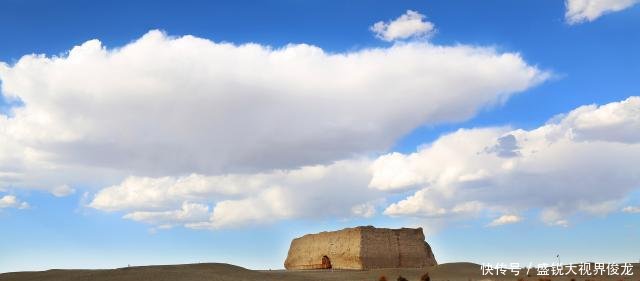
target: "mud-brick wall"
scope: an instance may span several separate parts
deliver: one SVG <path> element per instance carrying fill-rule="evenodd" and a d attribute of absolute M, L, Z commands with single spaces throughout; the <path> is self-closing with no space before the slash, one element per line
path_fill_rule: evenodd
<path fill-rule="evenodd" d="M 359 228 L 351 228 L 340 231 L 330 232 L 323 232 L 316 234 L 309 234 L 293 240 L 291 244 L 285 264 L 285 269 L 317 269 L 322 268 L 322 260 L 323 256 L 327 256 L 331 263 L 333 269 L 363 269 L 360 257 L 361 234 Z"/>
<path fill-rule="evenodd" d="M 349 228 L 337 231 L 306 235 L 292 241 L 285 264 L 285 269 L 319 269 L 324 268 L 322 260 L 326 255 L 334 269 L 369 269 L 378 268 L 423 267 L 437 264 L 430 247 L 425 241 L 422 228 L 413 229 L 409 228 L 395 229 L 376 228 L 372 226 L 360 226 L 362 227 Z"/>
<path fill-rule="evenodd" d="M 398 237 L 393 233 L 391 229 L 369 229 L 363 228 L 361 232 L 362 237 L 361 244 L 361 256 L 365 268 L 381 268 L 400 267 L 399 258 L 399 248 Z"/>
<path fill-rule="evenodd" d="M 431 257 L 429 256 L 430 247 L 427 248 L 427 246 L 423 232 L 421 228 L 417 229 L 406 229 L 392 230 L 398 238 L 399 244 L 399 261 L 400 267 L 419 267 L 435 265 L 435 260 L 431 253 Z"/>
<path fill-rule="evenodd" d="M 367 269 L 376 268 L 403 267 L 420 267 L 429 266 L 437 264 L 429 246 L 425 241 L 423 232 L 421 228 L 413 229 L 408 228 L 396 229 L 382 229 L 370 227 L 361 227 L 361 233 L 362 237 L 361 244 L 361 257 L 363 261 L 363 267 Z"/>

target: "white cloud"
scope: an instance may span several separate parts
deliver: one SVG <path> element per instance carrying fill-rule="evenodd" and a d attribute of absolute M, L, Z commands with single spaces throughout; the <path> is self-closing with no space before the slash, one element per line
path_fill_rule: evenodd
<path fill-rule="evenodd" d="M 555 226 L 568 227 L 569 223 L 568 220 L 564 219 L 564 215 L 560 212 L 558 207 L 548 207 L 544 209 L 543 209 L 541 213 L 540 214 L 540 219 L 546 224 L 550 226 Z"/>
<path fill-rule="evenodd" d="M 156 225 L 183 225 L 194 228 L 224 228 L 289 219 L 331 217 L 372 217 L 380 206 L 384 208 L 383 214 L 394 217 L 413 217 L 434 219 L 449 218 L 496 218 L 489 226 L 518 222 L 523 218 L 514 214 L 533 209 L 541 209 L 539 219 L 547 225 L 567 227 L 572 214 L 605 215 L 619 209 L 627 196 L 640 186 L 640 168 L 633 162 L 640 157 L 640 130 L 634 130 L 640 122 L 640 97 L 631 97 L 625 100 L 600 106 L 590 105 L 577 108 L 566 114 L 555 117 L 547 124 L 531 130 L 512 129 L 505 127 L 462 129 L 446 135 L 410 154 L 390 153 L 373 160 L 367 159 L 338 161 L 328 165 L 317 165 L 258 173 L 230 174 L 210 176 L 196 175 L 177 177 L 131 177 L 116 185 L 103 189 L 95 195 L 89 206 L 99 210 L 127 212 L 124 217 L 152 223 L 147 217 L 161 216 L 167 220 L 156 220 Z M 210 214 L 188 222 L 170 221 L 186 203 L 213 206 Z M 405 199 L 386 205 L 390 193 L 418 189 Z"/>
<path fill-rule="evenodd" d="M 20 201 L 16 196 L 12 195 L 5 195 L 2 197 L 0 197 L 0 209 L 7 208 L 11 208 L 26 209 L 30 207 L 28 203 L 26 202 Z"/>
<path fill-rule="evenodd" d="M 313 200 L 307 200 L 302 196 L 295 198 L 295 189 L 299 192 L 304 192 L 298 188 L 286 190 L 285 188 L 276 186 L 271 188 L 266 189 L 255 196 L 251 196 L 237 200 L 228 200 L 222 201 L 216 204 L 209 223 L 205 223 L 210 227 L 217 228 L 251 224 L 260 224 L 298 217 L 311 217 L 317 214 L 311 213 L 303 213 L 301 208 L 297 213 L 295 209 L 304 206 L 295 206 L 302 202 L 310 204 L 314 204 Z M 318 209 L 325 202 L 316 202 Z M 308 190 L 307 192 L 318 192 L 313 190 Z"/>
<path fill-rule="evenodd" d="M 455 205 L 451 210 L 453 213 L 458 214 L 462 213 L 463 214 L 477 213 L 481 211 L 487 207 L 482 202 L 478 201 L 465 201 L 467 202 L 462 202 Z"/>
<path fill-rule="evenodd" d="M 522 221 L 522 217 L 521 217 L 517 215 L 506 214 L 499 217 L 494 220 L 490 223 L 489 222 L 488 226 L 493 226 L 491 227 L 498 226 L 509 224 L 517 223 L 521 221 Z"/>
<path fill-rule="evenodd" d="M 185 201 L 195 201 L 201 198 L 226 198 L 241 195 L 258 191 L 262 188 L 267 187 L 269 179 L 274 175 L 258 174 L 249 176 L 245 175 L 234 175 L 206 176 L 194 174 L 188 176 L 151 178 L 147 177 L 129 177 L 119 184 L 105 188 L 99 191 L 91 202 L 90 207 L 106 211 L 136 210 L 155 210 L 178 206 Z"/>
<path fill-rule="evenodd" d="M 592 215 L 603 216 L 613 212 L 619 210 L 620 205 L 624 202 L 620 198 L 615 199 L 597 202 L 598 201 L 581 201 L 577 202 L 578 209 Z"/>
<path fill-rule="evenodd" d="M 375 212 L 375 201 L 383 198 L 384 194 L 368 188 L 367 184 L 370 178 L 369 160 L 350 160 L 337 162 L 328 165 L 307 166 L 290 170 L 277 170 L 266 173 L 248 174 L 233 174 L 214 176 L 191 175 L 186 177 L 143 178 L 131 177 L 119 184 L 103 189 L 95 195 L 89 206 L 96 209 L 106 211 L 126 211 L 125 218 L 134 219 L 151 223 L 159 216 L 163 219 L 159 224 L 166 225 L 184 224 L 188 227 L 197 228 L 218 228 L 267 223 L 285 219 L 302 218 L 321 218 L 336 217 L 343 218 L 372 216 Z M 214 206 L 210 216 L 189 222 L 179 221 L 169 222 L 177 213 L 176 209 L 189 203 L 205 206 L 209 204 Z"/>
<path fill-rule="evenodd" d="M 415 11 L 407 10 L 406 13 L 394 20 L 389 22 L 379 21 L 369 28 L 376 34 L 376 37 L 385 41 L 392 41 L 410 38 L 413 37 L 428 37 L 435 33 L 435 28 L 434 24 L 428 21 L 425 21 L 425 16 Z"/>
<path fill-rule="evenodd" d="M 54 196 L 59 197 L 65 197 L 75 193 L 75 189 L 71 188 L 71 187 L 65 184 L 61 185 L 60 185 L 52 189 L 51 192 Z"/>
<path fill-rule="evenodd" d="M 138 40 L 120 48 L 107 50 L 95 39 L 73 49 L 65 57 L 25 56 L 13 65 L 0 65 L 3 95 L 24 101 L 24 107 L 15 108 L 13 117 L 0 116 L 0 187 L 74 186 L 78 183 L 109 186 L 96 193 L 87 205 L 98 210 L 123 212 L 125 218 L 165 227 L 180 225 L 197 228 L 222 228 L 300 218 L 373 216 L 391 192 L 415 190 L 411 196 L 387 206 L 383 213 L 390 216 L 410 217 L 476 216 L 489 215 L 493 218 L 540 207 L 540 219 L 547 224 L 567 226 L 572 213 L 579 212 L 601 215 L 621 208 L 621 201 L 640 184 L 640 171 L 633 159 L 640 159 L 640 97 L 602 106 L 582 106 L 536 129 L 524 130 L 501 127 L 465 129 L 450 133 L 410 154 L 389 153 L 373 161 L 357 157 L 385 151 L 399 138 L 420 125 L 465 120 L 482 108 L 497 103 L 546 79 L 549 75 L 525 63 L 518 55 L 472 46 L 437 46 L 422 41 L 345 53 L 329 53 L 310 45 L 291 45 L 278 49 L 255 44 L 233 45 L 187 36 L 174 39 L 154 30 Z M 18 199 L 4 196 L 5 203 Z"/>
<path fill-rule="evenodd" d="M 373 217 L 376 213 L 376 202 L 367 202 L 365 203 L 357 204 L 351 208 L 351 212 L 354 216 L 368 218 Z"/>
<path fill-rule="evenodd" d="M 159 178 L 166 176 L 175 177 L 193 173 L 202 175 L 253 174 L 279 169 L 289 170 L 309 165 L 326 164 L 356 156 L 385 151 L 402 136 L 421 125 L 465 120 L 484 107 L 499 104 L 515 93 L 525 90 L 545 80 L 549 74 L 529 65 L 516 53 L 499 53 L 493 49 L 466 45 L 442 46 L 419 42 L 340 53 L 328 53 L 317 47 L 303 44 L 274 48 L 257 44 L 233 45 L 190 36 L 169 37 L 158 31 L 151 31 L 139 39 L 122 47 L 107 49 L 96 39 L 72 48 L 65 56 L 26 55 L 12 65 L 0 63 L 0 78 L 4 98 L 21 100 L 25 106 L 13 108 L 13 117 L 0 115 L 0 186 L 46 188 L 64 185 L 93 187 L 111 185 L 128 176 Z"/>
<path fill-rule="evenodd" d="M 605 14 L 620 11 L 626 9 L 640 2 L 640 0 L 565 0 L 566 9 L 565 18 L 569 24 L 574 24 L 592 21 Z"/>
<path fill-rule="evenodd" d="M 432 217 L 436 217 L 447 214 L 447 210 L 439 206 L 431 196 L 426 196 L 428 189 L 424 189 L 418 191 L 413 195 L 397 203 L 392 204 L 385 209 L 384 214 L 391 216 L 401 216 L 409 214 L 413 215 L 418 214 L 421 216 Z"/>
<path fill-rule="evenodd" d="M 540 219 L 550 225 L 568 226 L 568 217 L 578 212 L 594 215 L 605 215 L 619 209 L 627 196 L 640 187 L 640 168 L 634 160 L 640 157 L 640 97 L 631 97 L 623 101 L 599 106 L 592 105 L 579 107 L 565 115 L 556 117 L 551 122 L 533 130 L 512 129 L 503 127 L 464 129 L 445 135 L 411 154 L 392 153 L 379 157 L 372 165 L 371 188 L 388 191 L 418 189 L 414 194 L 387 207 L 383 213 L 394 216 L 437 217 L 453 214 L 459 204 L 470 201 L 479 201 L 483 212 L 509 214 L 531 209 L 542 209 Z"/>
<path fill-rule="evenodd" d="M 137 211 L 126 214 L 124 218 L 155 225 L 157 225 L 161 228 L 167 228 L 172 227 L 178 224 L 186 224 L 202 222 L 207 220 L 209 216 L 209 207 L 206 205 L 194 203 L 184 202 L 179 210 L 161 211 Z"/>
<path fill-rule="evenodd" d="M 640 207 L 638 206 L 627 206 L 623 208 L 622 211 L 628 213 L 640 213 Z"/>
<path fill-rule="evenodd" d="M 640 97 L 631 97 L 624 101 L 607 104 L 599 107 L 595 105 L 582 106 L 572 111 L 565 116 L 559 116 L 555 118 L 564 118 L 560 125 L 559 131 L 567 131 L 575 139 L 579 141 L 594 141 L 619 142 L 631 144 L 635 144 L 640 142 L 640 123 L 637 118 L 640 118 Z"/>

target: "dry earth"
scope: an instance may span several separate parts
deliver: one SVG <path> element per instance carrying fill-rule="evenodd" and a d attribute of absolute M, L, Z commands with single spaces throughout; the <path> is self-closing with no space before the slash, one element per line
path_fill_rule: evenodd
<path fill-rule="evenodd" d="M 340 270 L 286 271 L 282 270 L 266 271 L 249 270 L 241 267 L 227 264 L 210 263 L 204 264 L 170 265 L 133 267 L 102 270 L 51 270 L 35 272 L 20 272 L 0 274 L 0 281 L 153 281 L 273 281 L 365 281 L 377 281 L 381 275 L 386 276 L 388 281 L 395 281 L 400 274 L 411 281 L 417 281 L 424 273 L 429 272 L 432 281 L 472 281 L 495 280 L 544 281 L 595 281 L 605 280 L 620 281 L 640 281 L 640 264 L 633 264 L 634 276 L 603 276 L 538 277 L 534 273 L 531 277 L 521 276 L 482 276 L 479 265 L 471 263 L 451 263 L 420 269 L 386 269 L 359 271 Z"/>

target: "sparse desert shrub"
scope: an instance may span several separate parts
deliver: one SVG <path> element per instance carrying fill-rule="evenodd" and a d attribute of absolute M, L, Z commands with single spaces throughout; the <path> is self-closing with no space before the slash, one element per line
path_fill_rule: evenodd
<path fill-rule="evenodd" d="M 383 275 L 379 277 L 378 281 L 387 281 L 387 280 L 386 276 Z"/>
<path fill-rule="evenodd" d="M 404 276 L 399 276 L 397 279 L 397 281 L 407 281 L 409 280 L 403 277 Z"/>
<path fill-rule="evenodd" d="M 420 281 L 430 281 L 430 277 L 428 272 L 424 274 L 420 277 Z"/>

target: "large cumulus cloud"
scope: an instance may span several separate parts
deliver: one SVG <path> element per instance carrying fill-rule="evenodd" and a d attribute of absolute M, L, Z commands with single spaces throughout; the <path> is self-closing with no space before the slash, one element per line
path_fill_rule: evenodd
<path fill-rule="evenodd" d="M 275 169 L 293 169 L 307 165 L 325 164 L 359 155 L 385 151 L 400 137 L 420 125 L 465 120 L 484 107 L 498 103 L 547 79 L 548 73 L 528 64 L 516 53 L 500 53 L 490 48 L 463 45 L 440 46 L 422 42 L 411 42 L 385 47 L 338 53 L 327 52 L 318 47 L 302 44 L 293 44 L 278 48 L 254 44 L 234 45 L 191 36 L 171 37 L 159 31 L 151 31 L 138 39 L 121 47 L 108 49 L 97 40 L 90 40 L 59 56 L 27 55 L 10 65 L 0 63 L 0 77 L 4 98 L 21 101 L 25 106 L 12 108 L 12 117 L 0 115 L 0 155 L 0 181 L 3 185 L 51 188 L 58 186 L 80 184 L 96 186 L 112 183 L 127 176 L 179 176 L 192 173 L 210 175 L 263 172 Z"/>
<path fill-rule="evenodd" d="M 637 128 L 640 124 L 640 97 L 631 97 L 623 101 L 599 106 L 593 105 L 583 106 L 553 118 L 547 124 L 531 130 L 497 127 L 462 129 L 442 136 L 432 143 L 426 144 L 411 154 L 391 153 L 375 158 L 364 158 L 339 161 L 326 165 L 318 165 L 259 173 L 150 178 L 131 177 L 96 194 L 89 206 L 100 210 L 124 212 L 126 218 L 159 225 L 181 224 L 193 228 L 223 228 L 288 219 L 369 217 L 379 213 L 393 217 L 418 219 L 425 223 L 447 219 L 478 219 L 487 221 L 487 227 L 516 223 L 528 219 L 525 214 L 536 211 L 538 219 L 551 226 L 569 226 L 574 215 L 601 216 L 616 211 L 635 213 L 637 208 L 629 205 L 629 195 L 640 188 L 640 169 L 636 163 L 640 156 L 640 141 Z M 395 202 L 390 200 L 405 192 L 412 192 L 410 196 Z"/>
<path fill-rule="evenodd" d="M 599 106 L 594 105 L 582 106 L 566 114 L 555 117 L 547 124 L 532 130 L 515 129 L 504 127 L 462 129 L 446 135 L 410 154 L 392 153 L 379 157 L 372 165 L 373 175 L 370 187 L 382 190 L 398 190 L 417 189 L 414 194 L 387 207 L 383 213 L 393 216 L 437 217 L 456 214 L 460 207 L 470 203 L 476 206 L 471 214 L 514 216 L 527 210 L 540 209 L 540 219 L 551 225 L 567 225 L 571 215 L 579 213 L 601 215 L 620 210 L 630 194 L 640 187 L 640 166 L 636 164 L 640 156 L 640 97 L 631 97 L 623 101 Z"/>
<path fill-rule="evenodd" d="M 88 206 L 103 211 L 125 211 L 125 218 L 161 226 L 182 225 L 193 228 L 215 228 L 232 227 L 273 222 L 286 219 L 307 218 L 329 219 L 334 218 L 367 217 L 373 215 L 375 208 L 384 202 L 384 193 L 368 189 L 367 184 L 370 178 L 369 159 L 355 160 L 339 161 L 329 165 L 307 166 L 290 170 L 278 170 L 264 173 L 248 174 L 230 174 L 215 176 L 192 175 L 181 177 L 163 177 L 159 178 L 131 177 L 118 184 L 100 190 L 93 198 Z M 208 213 L 209 204 L 213 206 L 211 213 Z"/>

